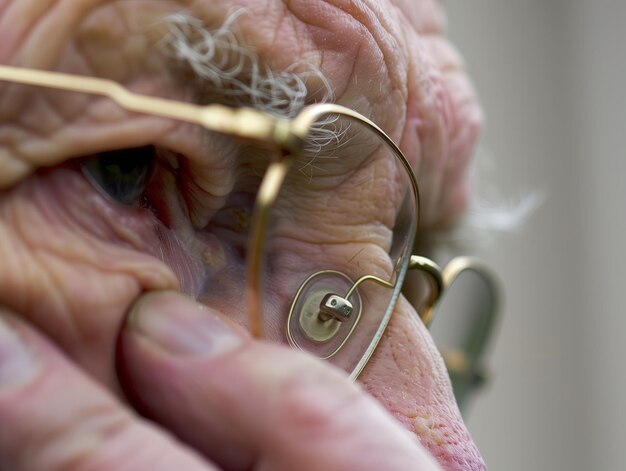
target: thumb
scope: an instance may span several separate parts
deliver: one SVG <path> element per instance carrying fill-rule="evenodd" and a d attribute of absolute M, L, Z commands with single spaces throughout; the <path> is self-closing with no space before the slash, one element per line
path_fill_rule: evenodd
<path fill-rule="evenodd" d="M 118 358 L 118 373 L 131 401 L 145 414 L 163 425 L 227 469 L 315 470 L 319 469 L 404 470 L 408 469 L 433 470 L 439 469 L 415 437 L 406 431 L 370 397 L 341 372 L 303 353 L 252 339 L 238 327 L 225 320 L 220 314 L 177 293 L 162 292 L 144 295 L 135 305 L 120 339 Z"/>

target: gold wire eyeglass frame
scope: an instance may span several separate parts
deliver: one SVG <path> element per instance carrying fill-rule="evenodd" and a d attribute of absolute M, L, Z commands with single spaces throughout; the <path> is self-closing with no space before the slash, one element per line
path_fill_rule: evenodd
<path fill-rule="evenodd" d="M 312 126 L 320 116 L 334 114 L 358 122 L 380 137 L 389 146 L 409 177 L 412 192 L 419 214 L 419 192 L 415 175 L 409 163 L 401 151 L 382 129 L 367 118 L 352 110 L 336 104 L 319 104 L 307 106 L 293 119 L 279 118 L 250 107 L 233 108 L 217 104 L 199 105 L 133 93 L 117 82 L 105 79 L 0 65 L 0 80 L 15 83 L 82 93 L 107 97 L 126 110 L 200 125 L 207 130 L 232 136 L 276 149 L 277 158 L 269 163 L 257 194 L 247 255 L 246 291 L 248 310 L 248 327 L 253 337 L 263 338 L 263 323 L 261 303 L 260 274 L 269 214 L 294 159 L 302 150 Z M 435 314 L 435 307 L 443 292 L 463 271 L 472 270 L 478 272 L 489 281 L 495 297 L 497 291 L 494 279 L 480 263 L 469 257 L 457 257 L 442 270 L 436 263 L 426 257 L 411 255 L 408 260 L 408 266 L 400 271 L 416 269 L 425 272 L 430 280 L 431 292 L 425 304 L 418 311 L 425 325 L 429 326 Z M 393 309 L 388 309 L 388 313 L 350 377 L 356 379 L 370 359 L 386 327 Z M 364 281 L 372 281 L 397 290 L 390 302 L 394 305 L 401 289 L 392 282 L 370 275 L 365 275 L 354 282 L 351 292 Z M 476 358 L 466 358 L 456 366 L 450 363 L 449 368 L 461 368 L 461 372 L 476 373 Z M 419 227 L 417 214 L 415 214 L 415 227 Z"/>

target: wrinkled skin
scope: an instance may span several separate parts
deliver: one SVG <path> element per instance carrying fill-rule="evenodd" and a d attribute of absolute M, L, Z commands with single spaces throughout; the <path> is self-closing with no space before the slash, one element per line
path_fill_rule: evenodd
<path fill-rule="evenodd" d="M 0 303 L 19 313 L 52 339 L 87 371 L 114 390 L 118 388 L 113 362 L 117 333 L 130 305 L 144 291 L 167 289 L 197 290 L 202 272 L 193 261 L 207 250 L 219 250 L 221 241 L 198 237 L 188 219 L 201 218 L 207 201 L 230 190 L 224 183 L 235 175 L 236 160 L 207 159 L 201 134 L 193 127 L 157 118 L 125 113 L 105 99 L 0 84 L 0 259 Z M 422 231 L 452 223 L 464 208 L 466 196 L 466 168 L 480 125 L 480 110 L 456 52 L 445 38 L 443 9 L 437 0 L 339 1 L 174 1 L 32 0 L 8 1 L 0 1 L 0 63 L 112 78 L 135 91 L 176 99 L 188 99 L 190 92 L 164 66 L 163 57 L 154 47 L 154 38 L 137 33 L 138 27 L 183 7 L 209 24 L 219 24 L 236 5 L 252 11 L 237 20 L 238 34 L 273 68 L 280 70 L 303 59 L 314 65 L 328 78 L 337 102 L 365 114 L 380 125 L 401 146 L 417 173 L 422 197 Z M 414 432 L 445 469 L 483 469 L 483 464 L 460 418 L 442 361 L 413 308 L 401 298 L 382 341 L 359 381 L 408 429 Z M 164 195 L 157 211 L 125 207 L 103 198 L 77 169 L 72 159 L 116 148 L 149 145 L 171 150 L 185 157 L 186 178 L 156 178 L 150 191 Z M 356 222 L 346 221 L 343 234 L 370 233 L 372 228 Z M 346 201 L 340 211 L 353 212 L 358 199 Z M 171 240 L 194 241 L 172 247 Z M 241 321 L 241 312 L 224 312 Z M 162 244 L 168 244 L 168 256 L 162 257 Z M 355 251 L 346 240 L 345 251 Z M 165 234 L 154 229 L 169 226 Z"/>

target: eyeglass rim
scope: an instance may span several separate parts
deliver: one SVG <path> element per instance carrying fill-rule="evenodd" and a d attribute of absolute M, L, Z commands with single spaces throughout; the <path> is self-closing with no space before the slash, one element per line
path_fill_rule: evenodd
<path fill-rule="evenodd" d="M 419 190 L 415 175 L 407 159 L 397 145 L 381 128 L 368 118 L 355 111 L 337 104 L 326 103 L 307 106 L 291 121 L 291 132 L 304 142 L 315 122 L 326 115 L 336 115 L 347 118 L 360 124 L 376 134 L 392 151 L 397 161 L 399 161 L 409 178 L 411 194 L 416 212 L 413 216 L 407 242 L 407 253 L 402 255 L 400 268 L 395 270 L 395 282 L 391 288 L 393 290 L 385 311 L 372 338 L 353 369 L 348 371 L 350 379 L 355 380 L 361 373 L 373 355 L 389 323 L 402 288 L 409 263 L 419 221 Z M 281 159 L 270 163 L 258 193 L 252 222 L 253 232 L 250 238 L 249 255 L 246 293 L 249 301 L 248 306 L 250 315 L 249 324 L 255 328 L 262 328 L 262 312 L 253 312 L 254 309 L 261 309 L 260 269 L 264 252 L 265 235 L 271 209 L 279 194 L 283 180 L 301 148 L 286 155 Z M 341 349 L 350 336 L 347 336 L 337 349 Z M 266 181 L 272 182 L 266 186 Z"/>

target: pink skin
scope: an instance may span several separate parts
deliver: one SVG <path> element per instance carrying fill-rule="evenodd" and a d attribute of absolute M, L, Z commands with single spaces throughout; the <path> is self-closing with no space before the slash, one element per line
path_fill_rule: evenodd
<path fill-rule="evenodd" d="M 128 309 L 143 291 L 171 289 L 196 293 L 204 271 L 192 262 L 206 252 L 219 253 L 220 241 L 193 236 L 183 245 L 181 234 L 196 234 L 186 219 L 205 220 L 212 213 L 206 200 L 219 201 L 241 162 L 226 159 L 207 161 L 197 129 L 157 118 L 124 113 L 105 99 L 0 84 L 0 261 L 0 303 L 19 313 L 60 345 L 76 362 L 109 387 L 118 389 L 112 362 L 118 330 Z M 437 0 L 413 0 L 341 2 L 297 1 L 168 1 L 0 0 L 0 63 L 112 78 L 139 92 L 183 100 L 190 94 L 166 70 L 150 36 L 138 33 L 138 25 L 150 24 L 163 15 L 185 8 L 209 24 L 219 24 L 235 5 L 251 10 L 237 21 L 239 34 L 273 69 L 280 70 L 303 59 L 318 67 L 328 79 L 338 102 L 371 117 L 399 143 L 417 172 L 422 198 L 422 230 L 451 224 L 462 211 L 467 198 L 466 168 L 481 124 L 481 112 L 458 55 L 443 35 L 444 14 Z M 380 346 L 360 379 L 362 386 L 419 439 L 446 470 L 485 468 L 459 416 L 441 358 L 411 305 L 401 299 Z M 178 188 L 165 176 L 154 181 L 164 196 L 154 212 L 128 208 L 106 201 L 84 178 L 70 159 L 114 148 L 133 147 L 149 144 L 172 150 L 188 159 Z M 155 229 L 164 227 L 159 218 L 172 229 L 164 231 L 169 252 L 161 258 L 162 242 Z M 170 196 L 179 190 L 184 203 Z M 358 227 L 365 234 L 372 228 Z"/>

